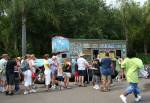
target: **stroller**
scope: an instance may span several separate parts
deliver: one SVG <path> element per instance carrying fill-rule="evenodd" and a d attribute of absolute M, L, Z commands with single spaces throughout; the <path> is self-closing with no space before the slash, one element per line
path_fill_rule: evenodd
<path fill-rule="evenodd" d="M 35 83 L 42 84 L 44 84 L 45 80 L 44 75 L 44 67 L 42 66 L 43 67 L 38 67 L 40 68 L 36 70 L 35 81 Z"/>

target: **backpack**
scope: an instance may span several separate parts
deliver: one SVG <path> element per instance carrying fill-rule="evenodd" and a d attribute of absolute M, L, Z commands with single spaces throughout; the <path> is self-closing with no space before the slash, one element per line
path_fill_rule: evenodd
<path fill-rule="evenodd" d="M 29 64 L 25 59 L 21 64 L 21 71 L 24 72 L 28 70 L 29 70 Z"/>

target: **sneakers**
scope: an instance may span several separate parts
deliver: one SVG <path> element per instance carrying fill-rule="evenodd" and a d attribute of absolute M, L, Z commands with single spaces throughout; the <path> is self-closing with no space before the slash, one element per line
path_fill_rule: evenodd
<path fill-rule="evenodd" d="M 24 94 L 25 95 L 29 94 L 29 92 L 27 91 L 25 91 Z"/>
<path fill-rule="evenodd" d="M 120 97 L 123 103 L 127 103 L 127 99 L 124 95 L 120 95 Z"/>
<path fill-rule="evenodd" d="M 2 87 L 2 91 L 0 92 L 4 93 L 6 91 L 4 87 Z"/>
<path fill-rule="evenodd" d="M 94 90 L 96 87 L 96 85 L 94 85 L 93 88 Z"/>
<path fill-rule="evenodd" d="M 36 93 L 36 90 L 33 89 L 29 91 L 25 91 L 24 93 L 25 95 L 31 93 Z"/>
<path fill-rule="evenodd" d="M 101 88 L 98 86 L 97 85 L 95 89 L 98 90 Z"/>
<path fill-rule="evenodd" d="M 51 87 L 54 91 L 56 88 L 56 86 L 54 85 Z"/>
<path fill-rule="evenodd" d="M 95 85 L 95 86 L 92 87 L 97 90 L 100 89 L 99 85 Z"/>
<path fill-rule="evenodd" d="M 32 93 L 36 93 L 37 91 L 33 89 L 28 92 Z"/>
<path fill-rule="evenodd" d="M 135 101 L 138 102 L 143 98 L 139 95 L 138 95 L 136 99 L 135 97 Z"/>

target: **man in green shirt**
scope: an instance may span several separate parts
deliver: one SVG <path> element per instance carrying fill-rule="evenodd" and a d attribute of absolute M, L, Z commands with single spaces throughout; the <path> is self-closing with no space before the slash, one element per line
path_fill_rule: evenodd
<path fill-rule="evenodd" d="M 123 68 L 126 76 L 127 82 L 129 82 L 129 85 L 126 90 L 122 95 L 120 95 L 121 100 L 122 98 L 123 103 L 127 103 L 127 98 L 126 98 L 128 95 L 133 93 L 135 96 L 135 101 L 140 101 L 141 99 L 140 93 L 140 89 L 138 87 L 139 78 L 138 76 L 139 70 L 144 68 L 144 66 L 142 60 L 138 58 L 136 58 L 136 54 L 134 50 L 133 52 L 132 50 L 128 52 L 127 57 L 127 59 L 126 57 L 121 65 L 121 68 Z"/>

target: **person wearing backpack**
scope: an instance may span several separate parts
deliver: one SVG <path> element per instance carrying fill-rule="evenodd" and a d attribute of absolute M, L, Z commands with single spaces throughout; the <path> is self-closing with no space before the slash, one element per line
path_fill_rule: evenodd
<path fill-rule="evenodd" d="M 32 72 L 29 65 L 30 56 L 31 55 L 27 54 L 21 64 L 21 69 L 24 75 L 24 83 L 25 89 L 24 94 L 28 94 L 32 92 L 36 92 L 32 89 Z"/>
<path fill-rule="evenodd" d="M 6 66 L 8 58 L 8 54 L 2 54 L 2 59 L 0 59 L 0 92 L 4 92 L 5 90 L 6 79 L 6 75 L 5 70 L 6 72 Z"/>

